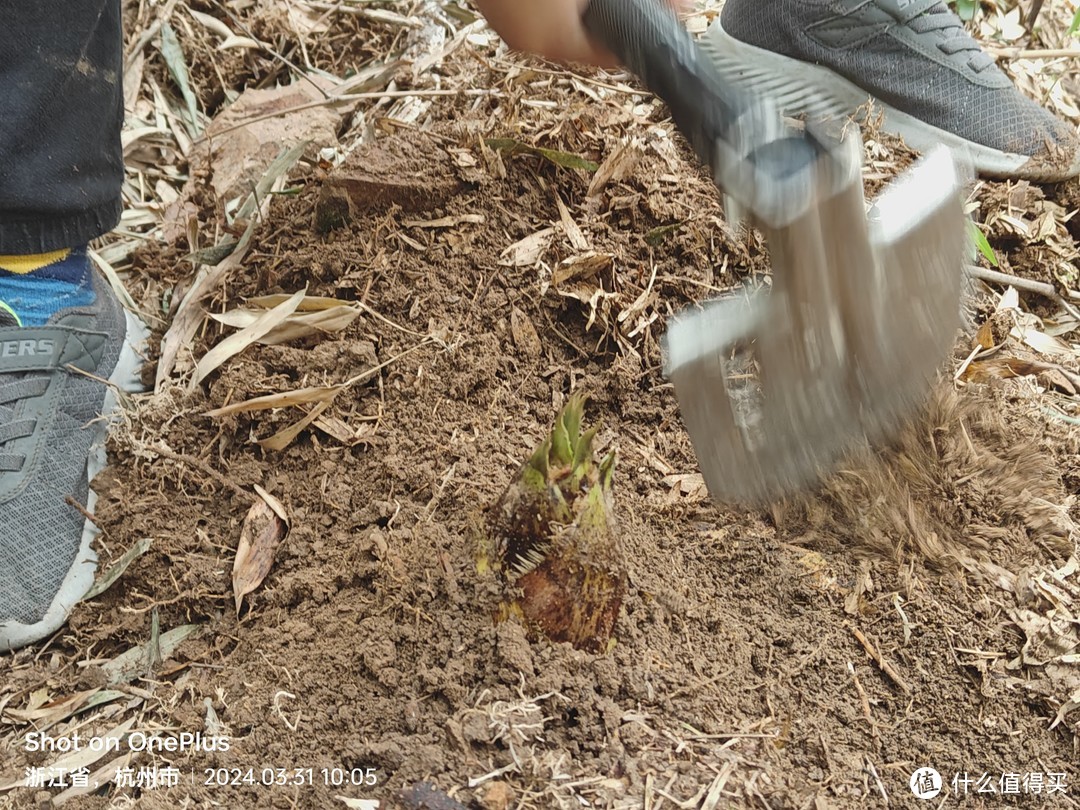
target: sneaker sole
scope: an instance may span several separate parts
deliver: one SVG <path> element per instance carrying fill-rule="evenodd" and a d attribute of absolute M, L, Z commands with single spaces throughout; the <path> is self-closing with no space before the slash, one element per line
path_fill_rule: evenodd
<path fill-rule="evenodd" d="M 98 557 L 91 544 L 99 531 L 89 518 L 84 523 L 80 546 L 69 570 L 47 611 L 39 621 L 29 625 L 11 621 L 0 627 L 0 651 L 12 650 L 41 640 L 63 626 L 72 610 L 94 584 Z M 119 409 L 118 389 L 128 393 L 136 393 L 142 390 L 140 371 L 143 362 L 135 348 L 146 342 L 150 332 L 139 319 L 125 310 L 126 330 L 124 343 L 109 382 L 102 408 L 103 417 L 94 424 L 95 435 L 87 461 L 87 481 L 92 482 L 94 478 L 106 465 L 106 442 L 111 418 Z M 98 497 L 92 489 L 88 489 L 86 509 L 92 515 Z"/>
<path fill-rule="evenodd" d="M 1057 182 L 1080 174 L 1080 155 L 1075 156 L 1071 166 L 1056 166 L 1043 164 L 1026 155 L 1005 152 L 973 142 L 924 122 L 885 103 L 828 68 L 782 55 L 741 41 L 728 34 L 717 19 L 702 38 L 701 44 L 721 73 L 730 81 L 741 88 L 772 97 L 781 111 L 790 114 L 805 114 L 814 118 L 841 118 L 853 115 L 858 108 L 871 100 L 884 117 L 882 126 L 885 131 L 901 136 L 909 146 L 919 151 L 927 151 L 935 146 L 944 145 L 958 152 L 979 174 L 990 177 L 1021 179 L 1039 182 Z"/>

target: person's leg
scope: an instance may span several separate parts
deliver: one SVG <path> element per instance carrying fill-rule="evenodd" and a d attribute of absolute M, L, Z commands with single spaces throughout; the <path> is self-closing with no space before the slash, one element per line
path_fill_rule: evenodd
<path fill-rule="evenodd" d="M 32 3 L 6 2 L 0 34 L 0 190 L 0 255 L 36 254 L 83 245 L 112 228 L 119 219 L 123 167 L 120 140 L 123 111 L 120 0 L 36 0 Z"/>
<path fill-rule="evenodd" d="M 728 0 L 719 19 L 704 40 L 724 73 L 736 83 L 776 96 L 786 111 L 848 115 L 872 96 L 885 113 L 884 129 L 901 134 L 912 147 L 922 150 L 941 143 L 965 150 L 977 170 L 986 175 L 1052 182 L 1080 174 L 1080 144 L 1073 129 L 1024 95 L 966 33 L 960 20 L 939 0 Z"/>
<path fill-rule="evenodd" d="M 127 317 L 103 278 L 91 269 L 86 243 L 112 228 L 119 219 L 123 165 L 120 138 L 123 115 L 120 0 L 39 0 L 6 4 L 0 35 L 0 266 L 0 651 L 38 640 L 56 630 L 93 581 L 96 560 L 91 546 L 93 526 L 76 507 L 94 505 L 88 483 L 104 461 L 102 414 L 115 405 L 114 385 L 130 388 L 137 384 L 138 358 L 129 344 L 140 328 Z"/>

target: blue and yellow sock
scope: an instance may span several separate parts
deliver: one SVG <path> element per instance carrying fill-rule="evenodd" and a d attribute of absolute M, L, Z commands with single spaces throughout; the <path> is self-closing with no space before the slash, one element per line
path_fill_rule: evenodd
<path fill-rule="evenodd" d="M 92 304 L 95 299 L 92 283 L 92 271 L 86 247 L 26 256 L 0 255 L 0 326 L 42 326 L 57 312 L 62 309 Z"/>

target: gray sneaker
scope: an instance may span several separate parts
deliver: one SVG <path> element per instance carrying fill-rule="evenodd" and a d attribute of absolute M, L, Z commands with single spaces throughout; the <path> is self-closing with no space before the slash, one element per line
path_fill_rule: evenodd
<path fill-rule="evenodd" d="M 901 135 L 910 146 L 921 151 L 942 143 L 965 153 L 976 170 L 985 175 L 1044 181 L 1059 181 L 1080 174 L 1080 144 L 1073 129 L 1023 94 L 965 31 L 962 23 L 940 0 L 727 0 L 719 20 L 707 32 L 703 43 L 724 75 L 738 85 L 773 96 L 785 112 L 823 117 L 847 116 L 873 97 L 884 114 L 884 130 Z"/>
<path fill-rule="evenodd" d="M 118 405 L 117 387 L 130 392 L 139 388 L 138 374 L 141 360 L 133 348 L 147 336 L 145 326 L 124 311 L 108 284 L 94 272 L 95 304 L 60 311 L 43 327 L 17 327 L 9 309 L 0 306 L 0 651 L 12 649 L 46 637 L 60 627 L 94 581 L 96 555 L 90 545 L 96 529 L 67 499 L 93 510 L 95 496 L 88 484 L 105 463 L 106 415 Z"/>

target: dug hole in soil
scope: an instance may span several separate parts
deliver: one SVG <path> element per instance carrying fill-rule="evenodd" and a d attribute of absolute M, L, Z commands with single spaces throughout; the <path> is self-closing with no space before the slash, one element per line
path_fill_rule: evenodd
<path fill-rule="evenodd" d="M 5 781 L 56 757 L 26 751 L 25 737 L 59 700 L 83 695 L 84 708 L 47 728 L 51 735 L 102 734 L 132 719 L 130 730 L 228 739 L 228 749 L 136 752 L 116 766 L 178 768 L 179 784 L 149 788 L 112 786 L 71 800 L 75 807 L 312 807 L 453 808 L 648 808 L 921 806 L 908 782 L 919 768 L 994 780 L 998 794 L 969 790 L 965 806 L 1073 804 L 1068 795 L 999 794 L 1007 774 L 1064 774 L 1070 792 L 1077 775 L 1077 716 L 1062 710 L 1061 676 L 1029 651 L 1034 631 L 1021 618 L 1045 615 L 1045 571 L 1060 572 L 1061 610 L 1073 603 L 1075 440 L 1068 427 L 1040 420 L 1015 380 L 955 386 L 946 378 L 925 411 L 888 449 L 856 458 L 821 491 L 765 512 L 725 511 L 707 501 L 673 392 L 660 373 L 660 334 L 671 313 L 735 283 L 759 284 L 769 266 L 758 238 L 726 222 L 713 190 L 684 147 L 652 122 L 579 97 L 558 113 L 519 108 L 517 101 L 437 99 L 423 128 L 388 126 L 336 168 L 303 158 L 257 228 L 250 252 L 209 308 L 221 313 L 259 295 L 297 292 L 363 303 L 363 313 L 343 332 L 240 352 L 198 386 L 188 386 L 192 364 L 231 331 L 209 319 L 179 360 L 177 380 L 139 399 L 110 442 L 112 465 L 96 481 L 103 571 L 148 537 L 151 544 L 103 594 L 78 606 L 61 636 L 0 662 L 8 727 L 0 762 Z M 610 651 L 596 655 L 527 636 L 519 623 L 493 621 L 503 591 L 497 578 L 478 569 L 488 509 L 574 391 L 588 392 L 586 421 L 600 424 L 597 452 L 618 451 L 614 502 L 630 580 Z M 232 560 L 258 485 L 281 503 L 289 524 L 265 580 L 235 608 Z M 596 188 L 595 175 L 534 153 L 491 148 L 483 138 L 509 136 L 507 108 L 552 122 L 543 146 L 603 163 L 628 135 L 639 137 L 631 168 Z M 358 379 L 283 451 L 255 444 L 298 422 L 312 406 L 206 416 L 205 412 L 264 395 L 337 384 Z M 142 250 L 127 285 L 145 312 L 160 311 L 162 290 L 190 283 L 187 242 Z M 119 681 L 109 663 L 159 633 L 195 625 L 186 640 Z M 0 806 L 44 807 L 62 791 L 20 789 L 2 795 Z"/>

